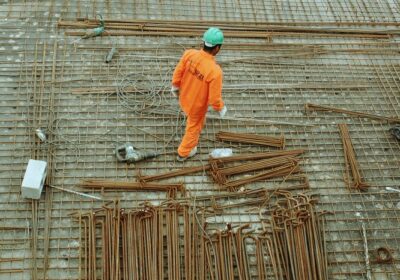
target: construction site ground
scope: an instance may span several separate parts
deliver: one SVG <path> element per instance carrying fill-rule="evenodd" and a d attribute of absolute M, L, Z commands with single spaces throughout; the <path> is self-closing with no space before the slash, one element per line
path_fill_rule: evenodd
<path fill-rule="evenodd" d="M 217 148 L 231 148 L 234 155 L 277 150 L 277 148 L 217 141 L 215 134 L 220 131 L 258 134 L 285 138 L 285 149 L 305 149 L 300 165 L 309 182 L 309 189 L 296 191 L 315 195 L 317 211 L 326 211 L 324 233 L 327 254 L 329 279 L 367 279 L 362 223 L 366 226 L 372 279 L 400 279 L 400 194 L 387 188 L 400 189 L 400 143 L 388 131 L 395 123 L 385 120 L 336 112 L 306 111 L 306 104 L 315 104 L 399 119 L 400 113 L 400 3 L 394 0 L 355 0 L 347 1 L 303 0 L 287 1 L 269 0 L 181 1 L 125 0 L 99 1 L 76 0 L 70 1 L 13 1 L 0 3 L 0 131 L 0 279 L 80 279 L 80 226 L 71 214 L 101 207 L 106 201 L 119 199 L 122 208 L 130 209 L 149 203 L 158 205 L 167 198 L 166 192 L 118 191 L 85 189 L 80 186 L 81 180 L 94 179 L 134 182 L 141 176 L 153 175 L 192 166 L 207 165 L 210 152 Z M 184 119 L 178 115 L 179 103 L 169 92 L 173 70 L 185 49 L 201 47 L 201 37 L 206 27 L 182 35 L 178 31 L 167 34 L 149 32 L 145 23 L 156 22 L 165 27 L 177 24 L 239 26 L 262 26 L 257 33 L 226 34 L 224 43 L 217 59 L 224 72 L 223 97 L 228 109 L 227 119 L 219 120 L 217 112 L 210 112 L 198 146 L 198 155 L 183 163 L 176 161 L 176 151 L 185 128 Z M 80 33 L 89 29 L 65 27 L 59 23 L 99 19 L 98 13 L 106 20 L 144 21 L 140 27 L 125 34 L 110 33 L 82 40 Z M 40 200 L 23 199 L 20 193 L 22 180 L 29 158 L 47 161 L 49 168 L 46 183 Z M 207 222 L 223 228 L 226 224 L 241 225 L 249 223 L 254 230 L 260 230 L 260 212 L 263 205 L 230 208 L 209 218 Z M 201 195 L 219 195 L 228 192 L 213 182 L 206 171 L 160 181 L 172 183 L 184 182 L 190 201 Z M 362 177 L 369 187 L 361 192 L 350 187 L 341 136 L 338 124 L 347 124 Z M 137 148 L 162 153 L 157 158 L 133 164 L 117 162 L 115 155 L 115 147 L 131 142 Z M 272 190 L 288 185 L 281 177 L 245 185 L 241 191 L 263 187 Z M 388 248 L 394 259 L 389 264 L 374 263 L 376 250 L 382 247 Z M 46 132 L 47 139 L 44 143 L 38 139 L 34 131 L 39 128 Z M 112 46 L 118 49 L 110 63 L 105 63 L 105 58 Z M 99 200 L 65 191 L 74 191 L 104 199 Z"/>

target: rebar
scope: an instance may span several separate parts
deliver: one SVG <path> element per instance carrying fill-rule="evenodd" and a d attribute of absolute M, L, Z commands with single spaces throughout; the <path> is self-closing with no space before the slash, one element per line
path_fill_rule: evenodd
<path fill-rule="evenodd" d="M 367 38 L 388 38 L 397 30 L 380 30 L 366 29 L 330 28 L 323 28 L 301 27 L 293 26 L 246 23 L 247 24 L 231 22 L 227 24 L 219 22 L 213 22 L 212 25 L 218 26 L 224 30 L 224 34 L 228 37 L 239 38 L 270 38 L 271 36 L 294 35 L 294 34 L 312 36 L 344 36 Z M 108 30 L 102 33 L 109 36 L 116 35 L 132 36 L 133 35 L 164 36 L 183 36 L 187 37 L 194 36 L 199 36 L 203 33 L 205 28 L 211 24 L 200 21 L 173 21 L 151 20 L 142 21 L 138 20 L 104 20 Z M 58 28 L 93 28 L 99 25 L 100 21 L 92 19 L 86 19 L 74 21 L 59 20 L 57 24 Z M 84 32 L 66 32 L 66 35 L 81 36 L 85 34 Z"/>
<path fill-rule="evenodd" d="M 242 143 L 254 144 L 281 148 L 283 149 L 285 145 L 285 139 L 283 135 L 282 136 L 278 138 L 276 137 L 266 136 L 255 134 L 235 133 L 223 131 L 219 131 L 216 135 L 216 138 L 221 141 L 237 142 Z"/>
<path fill-rule="evenodd" d="M 255 161 L 231 167 L 224 167 L 223 160 L 210 158 L 210 173 L 215 182 L 221 186 L 231 191 L 235 191 L 238 187 L 249 183 L 272 178 L 289 176 L 301 171 L 298 163 L 300 159 L 290 156 L 282 156 L 263 160 Z M 229 179 L 234 175 L 256 171 L 263 170 L 256 174 L 237 179 Z"/>
<path fill-rule="evenodd" d="M 272 252 L 274 262 L 276 266 L 274 272 L 276 279 L 327 279 L 327 271 L 325 249 L 322 235 L 324 231 L 321 225 L 320 220 L 323 216 L 317 215 L 313 205 L 316 202 L 308 196 L 301 194 L 295 196 L 288 192 L 278 191 L 275 193 L 276 202 L 265 223 L 266 228 L 270 230 L 265 231 L 266 236 L 271 238 Z"/>
<path fill-rule="evenodd" d="M 390 123 L 400 123 L 400 118 L 382 116 L 374 114 L 367 113 L 348 110 L 332 107 L 328 106 L 324 106 L 315 104 L 308 103 L 306 104 L 305 105 L 305 110 L 308 111 L 316 111 L 329 112 L 333 112 L 340 113 L 363 118 L 368 118 L 377 120 L 381 120 Z"/>
<path fill-rule="evenodd" d="M 348 181 L 346 185 L 361 191 L 365 191 L 369 187 L 367 183 L 365 183 L 362 177 L 359 169 L 359 165 L 356 158 L 353 146 L 348 129 L 347 124 L 338 124 L 340 132 L 343 145 L 345 159 L 346 165 L 347 176 L 346 180 Z M 353 181 L 354 182 L 350 183 L 349 170 L 350 170 L 352 175 Z"/>
<path fill-rule="evenodd" d="M 122 181 L 100 180 L 81 180 L 80 186 L 84 188 L 101 189 L 119 190 L 140 191 L 164 191 L 169 192 L 172 190 L 176 190 L 180 192 L 184 195 L 186 191 L 183 184 L 164 184 L 148 183 L 143 181 L 141 182 L 128 182 Z"/>

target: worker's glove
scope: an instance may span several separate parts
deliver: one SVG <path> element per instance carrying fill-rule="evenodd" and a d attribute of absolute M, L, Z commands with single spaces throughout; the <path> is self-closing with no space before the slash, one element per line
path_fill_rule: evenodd
<path fill-rule="evenodd" d="M 171 90 L 171 93 L 176 99 L 179 95 L 179 88 L 178 88 L 174 86 L 172 86 L 170 92 Z"/>
<path fill-rule="evenodd" d="M 219 110 L 219 114 L 221 118 L 223 118 L 227 112 L 227 108 L 225 105 L 221 110 L 220 112 Z"/>

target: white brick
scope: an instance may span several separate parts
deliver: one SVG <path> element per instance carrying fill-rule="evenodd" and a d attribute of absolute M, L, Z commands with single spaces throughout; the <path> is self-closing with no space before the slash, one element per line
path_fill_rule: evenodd
<path fill-rule="evenodd" d="M 21 188 L 21 194 L 23 198 L 39 199 L 41 194 L 44 183 L 47 173 L 47 162 L 43 161 L 30 159 L 25 173 Z"/>

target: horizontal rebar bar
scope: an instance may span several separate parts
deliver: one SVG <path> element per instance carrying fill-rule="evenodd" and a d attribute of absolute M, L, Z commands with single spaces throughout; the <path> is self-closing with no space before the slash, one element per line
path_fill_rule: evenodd
<path fill-rule="evenodd" d="M 385 121 L 389 123 L 400 123 L 400 118 L 382 116 L 374 114 L 348 110 L 332 107 L 308 103 L 306 104 L 305 105 L 305 110 L 308 111 L 313 111 L 332 112 L 341 113 L 353 116 L 372 119 Z"/>

